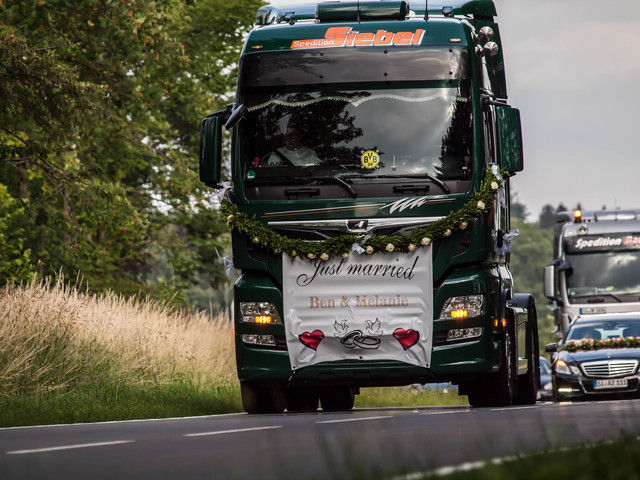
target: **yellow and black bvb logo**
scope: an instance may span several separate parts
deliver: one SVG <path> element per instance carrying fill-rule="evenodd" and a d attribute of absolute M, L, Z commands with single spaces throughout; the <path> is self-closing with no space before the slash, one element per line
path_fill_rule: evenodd
<path fill-rule="evenodd" d="M 363 152 L 361 156 L 361 163 L 364 168 L 371 169 L 375 168 L 379 165 L 380 158 L 379 154 L 373 150 L 368 150 Z"/>

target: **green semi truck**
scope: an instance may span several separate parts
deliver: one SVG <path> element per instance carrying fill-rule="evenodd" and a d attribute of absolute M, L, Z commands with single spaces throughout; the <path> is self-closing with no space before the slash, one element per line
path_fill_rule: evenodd
<path fill-rule="evenodd" d="M 502 49 L 494 3 L 489 0 L 409 3 L 404 0 L 362 0 L 309 3 L 276 3 L 260 8 L 239 60 L 236 101 L 201 122 L 200 178 L 206 185 L 222 189 L 222 128 L 232 130 L 230 172 L 233 186 L 225 189 L 219 207 L 232 232 L 233 264 L 240 273 L 234 288 L 234 329 L 237 367 L 244 409 L 250 413 L 326 410 L 350 410 L 361 387 L 452 382 L 474 407 L 535 403 L 539 379 L 537 319 L 533 297 L 516 293 L 508 266 L 511 237 L 509 177 L 524 169 L 519 111 L 508 104 Z"/>

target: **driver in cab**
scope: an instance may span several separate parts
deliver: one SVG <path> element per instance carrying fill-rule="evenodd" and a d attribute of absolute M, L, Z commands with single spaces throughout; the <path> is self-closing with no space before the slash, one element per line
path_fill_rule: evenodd
<path fill-rule="evenodd" d="M 270 154 L 267 160 L 267 166 L 274 166 L 289 165 L 298 166 L 307 166 L 316 165 L 320 162 L 316 152 L 302 144 L 302 133 L 300 129 L 293 125 L 289 125 L 285 133 L 285 146 L 275 149 L 274 153 Z"/>

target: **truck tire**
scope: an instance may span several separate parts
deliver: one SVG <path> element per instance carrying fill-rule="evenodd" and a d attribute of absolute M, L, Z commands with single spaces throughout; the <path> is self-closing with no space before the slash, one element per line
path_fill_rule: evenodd
<path fill-rule="evenodd" d="M 317 411 L 319 404 L 319 395 L 315 389 L 301 387 L 303 388 L 290 388 L 286 393 L 286 399 L 287 411 L 294 412 L 313 412 Z"/>
<path fill-rule="evenodd" d="M 488 375 L 481 379 L 475 382 L 475 384 L 466 389 L 470 405 L 474 407 L 486 407 L 507 406 L 512 404 L 514 391 L 514 379 L 515 381 L 514 369 L 515 365 L 514 360 L 511 329 L 509 327 L 503 336 L 500 348 L 501 364 L 498 372 Z"/>
<path fill-rule="evenodd" d="M 256 382 L 241 382 L 241 395 L 243 408 L 248 414 L 282 413 L 286 406 L 286 402 L 284 394 L 284 388 L 278 384 L 263 384 Z"/>
<path fill-rule="evenodd" d="M 350 387 L 329 387 L 320 391 L 320 402 L 323 410 L 331 412 L 352 410 L 354 405 L 355 395 L 354 390 Z"/>
<path fill-rule="evenodd" d="M 526 337 L 526 351 L 528 368 L 527 373 L 520 375 L 516 378 L 516 393 L 513 404 L 523 405 L 536 403 L 538 391 L 540 384 L 540 363 L 538 346 L 537 316 L 534 299 L 529 295 L 516 295 L 515 299 L 519 304 L 523 299 L 528 312 L 528 327 Z"/>

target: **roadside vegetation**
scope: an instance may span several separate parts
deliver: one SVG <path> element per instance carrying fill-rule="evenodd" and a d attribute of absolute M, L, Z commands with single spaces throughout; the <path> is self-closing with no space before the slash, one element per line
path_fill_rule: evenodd
<path fill-rule="evenodd" d="M 181 314 L 154 300 L 135 298 L 126 299 L 110 293 L 94 296 L 84 293 L 78 287 L 67 287 L 61 280 L 53 282 L 33 282 L 25 286 L 5 286 L 0 292 L 0 426 L 52 423 L 64 423 L 218 413 L 237 411 L 241 408 L 235 372 L 231 323 L 223 316 L 212 318 L 203 313 Z"/>
<path fill-rule="evenodd" d="M 559 480 L 571 479 L 588 480 L 640 480 L 640 457 L 638 453 L 640 446 L 640 438 L 624 438 L 617 441 L 547 452 L 510 459 L 498 462 L 489 462 L 484 466 L 475 469 L 473 465 L 466 471 L 461 470 L 448 473 L 443 469 L 421 475 L 416 473 L 404 478 L 415 480 L 439 479 L 444 480 L 509 480 L 513 479 L 542 480 L 554 479 Z M 403 479 L 397 476 L 396 480 Z"/>

